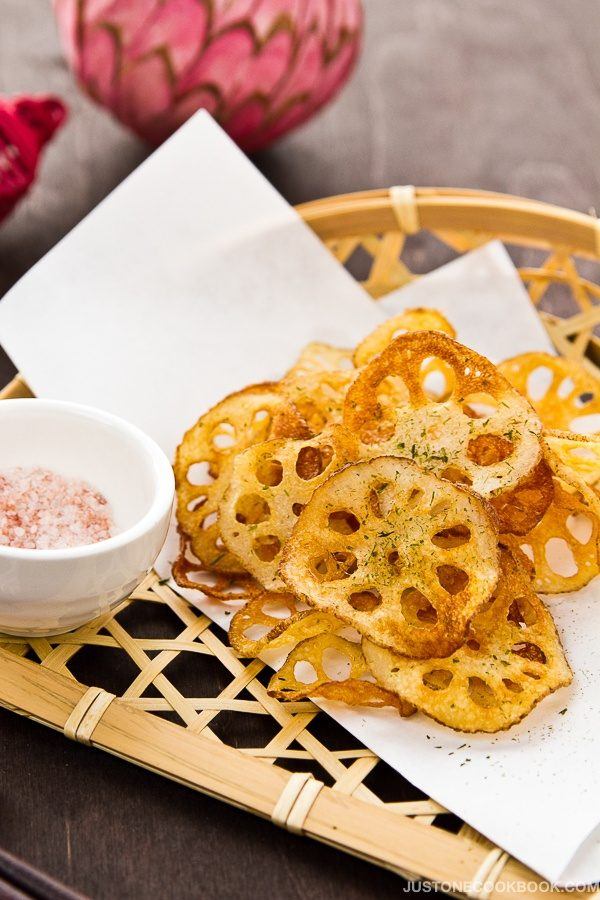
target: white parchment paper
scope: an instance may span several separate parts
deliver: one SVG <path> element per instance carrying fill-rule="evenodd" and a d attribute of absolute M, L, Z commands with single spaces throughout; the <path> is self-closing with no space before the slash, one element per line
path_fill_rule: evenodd
<path fill-rule="evenodd" d="M 373 305 L 365 302 L 364 292 L 338 264 L 323 245 L 205 112 L 199 112 L 125 181 L 17 283 L 0 304 L 0 341 L 37 396 L 70 400 L 98 406 L 129 419 L 152 435 L 170 456 L 182 432 L 196 419 L 199 413 L 239 387 L 278 376 L 310 339 L 350 345 L 381 320 Z"/>
<path fill-rule="evenodd" d="M 495 360 L 529 349 L 548 349 L 548 341 L 503 247 L 495 242 L 426 276 L 375 305 L 330 256 L 291 209 L 206 115 L 200 112 L 20 281 L 0 306 L 0 340 L 37 394 L 94 404 L 131 419 L 155 437 L 171 456 L 182 432 L 223 395 L 252 382 L 279 377 L 305 343 L 317 339 L 349 347 L 367 333 L 384 317 L 408 306 L 431 305 L 447 313 L 462 340 Z M 544 876 L 557 883 L 589 883 L 600 879 L 600 839 L 592 833 L 600 821 L 600 718 L 599 589 L 597 580 L 582 591 L 550 601 L 575 675 L 574 684 L 546 700 L 519 726 L 493 737 L 458 735 L 419 714 L 406 721 L 389 711 L 354 710 L 332 702 L 321 704 L 335 719 L 422 790 Z M 194 592 L 181 592 L 226 629 L 230 619 L 219 605 Z M 158 565 L 166 575 L 176 551 L 172 532 Z"/>

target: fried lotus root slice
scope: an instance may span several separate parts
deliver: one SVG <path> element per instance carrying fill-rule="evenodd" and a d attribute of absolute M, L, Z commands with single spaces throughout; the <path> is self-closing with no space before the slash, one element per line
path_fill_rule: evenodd
<path fill-rule="evenodd" d="M 253 598 L 264 591 L 263 587 L 247 572 L 239 573 L 227 573 L 208 570 L 194 555 L 187 536 L 180 534 L 180 552 L 172 567 L 173 578 L 180 587 L 200 591 L 207 596 L 223 601 L 236 601 Z"/>
<path fill-rule="evenodd" d="M 577 590 L 591 581 L 599 572 L 598 549 L 599 528 L 597 515 L 581 491 L 556 478 L 554 489 L 554 499 L 545 515 L 536 527 L 523 537 L 502 537 L 511 546 L 515 546 L 531 560 L 533 567 L 533 580 L 535 589 L 541 593 L 561 593 Z"/>
<path fill-rule="evenodd" d="M 228 637 L 231 645 L 241 657 L 257 657 L 267 646 L 271 649 L 298 642 L 326 631 L 334 631 L 343 625 L 333 617 L 308 608 L 299 610 L 296 598 L 289 594 L 273 592 L 263 592 L 260 596 L 252 600 L 232 618 Z"/>
<path fill-rule="evenodd" d="M 554 482 L 551 469 L 543 458 L 535 469 L 512 490 L 504 492 L 490 501 L 498 519 L 499 530 L 504 533 L 522 535 L 530 531 L 539 523 L 551 504 L 554 496 Z"/>
<path fill-rule="evenodd" d="M 281 382 L 281 389 L 284 394 L 296 408 L 313 434 L 318 434 L 329 424 L 338 424 L 342 421 L 344 401 L 349 387 L 355 376 L 355 370 L 337 370 L 314 373 L 295 377 L 288 377 Z"/>
<path fill-rule="evenodd" d="M 498 368 L 511 384 L 528 399 L 547 428 L 587 433 L 600 431 L 600 380 L 589 373 L 576 361 L 540 352 L 531 352 L 512 358 L 500 364 Z"/>
<path fill-rule="evenodd" d="M 271 677 L 267 692 L 278 699 L 297 700 L 316 696 L 353 705 L 374 707 L 393 706 L 404 716 L 414 713 L 414 707 L 397 696 L 368 681 L 359 680 L 369 674 L 360 645 L 330 633 L 325 633 L 301 641 L 291 652 L 282 667 Z"/>
<path fill-rule="evenodd" d="M 311 605 L 337 617 L 377 643 L 413 657 L 450 654 L 463 640 L 469 620 L 495 589 L 499 568 L 496 530 L 485 503 L 469 491 L 420 470 L 414 463 L 394 457 L 382 457 L 343 468 L 317 489 L 299 519 L 286 548 L 281 572 L 291 591 Z"/>
<path fill-rule="evenodd" d="M 500 579 L 493 599 L 472 619 L 466 643 L 450 657 L 413 661 L 363 639 L 365 658 L 378 683 L 386 689 L 396 693 L 435 720 L 458 731 L 491 733 L 507 729 L 525 717 L 542 698 L 571 682 L 572 676 L 550 613 L 532 589 L 526 576 L 508 553 L 503 553 Z"/>
<path fill-rule="evenodd" d="M 572 432 L 550 430 L 544 433 L 544 439 L 547 445 L 562 462 L 571 469 L 589 486 L 600 486 L 600 437 L 577 435 Z"/>
<path fill-rule="evenodd" d="M 311 342 L 304 347 L 292 368 L 286 374 L 285 379 L 328 371 L 349 370 L 353 368 L 352 357 L 352 351 L 320 342 Z"/>
<path fill-rule="evenodd" d="M 341 426 L 332 426 L 316 437 L 299 441 L 268 441 L 250 448 L 237 456 L 233 464 L 229 488 L 219 508 L 219 526 L 226 545 L 265 588 L 276 591 L 287 590 L 279 574 L 282 550 L 301 511 L 319 485 L 339 468 L 357 457 L 357 445 L 352 436 Z"/>
<path fill-rule="evenodd" d="M 201 417 L 195 425 L 187 431 L 177 450 L 174 467 L 177 495 L 177 519 L 181 530 L 190 537 L 193 551 L 203 565 L 215 571 L 233 573 L 244 573 L 244 567 L 223 545 L 217 521 L 217 510 L 228 483 L 230 461 L 234 455 L 252 445 L 274 437 L 306 437 L 309 432 L 298 411 L 279 391 L 277 384 L 254 385 L 227 397 Z"/>
<path fill-rule="evenodd" d="M 361 371 L 349 389 L 344 407 L 344 423 L 363 443 L 363 455 L 392 454 L 412 459 L 423 468 L 456 482 L 469 485 L 481 496 L 491 498 L 514 488 L 530 475 L 541 460 L 540 440 L 541 422 L 525 398 L 512 388 L 487 359 L 438 332 L 415 332 L 398 337 Z M 439 400 L 432 399 L 424 387 L 424 377 L 433 364 L 451 369 L 452 382 Z M 387 387 L 391 382 L 401 381 L 405 386 L 408 400 L 402 404 L 386 403 Z"/>
<path fill-rule="evenodd" d="M 452 338 L 456 336 L 456 331 L 443 314 L 434 309 L 422 308 L 413 308 L 404 311 L 386 320 L 364 339 L 356 348 L 353 359 L 356 367 L 363 367 L 386 348 L 395 338 L 404 333 L 418 331 L 441 331 Z"/>

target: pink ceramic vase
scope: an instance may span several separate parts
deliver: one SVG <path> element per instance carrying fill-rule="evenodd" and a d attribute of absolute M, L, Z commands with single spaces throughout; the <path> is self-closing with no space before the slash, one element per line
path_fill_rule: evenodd
<path fill-rule="evenodd" d="M 257 150 L 304 121 L 331 98 L 347 80 L 359 52 L 362 28 L 361 0 L 54 0 L 56 15 L 69 62 L 87 92 L 137 134 L 157 145 L 200 108 L 206 108 L 245 150 Z"/>

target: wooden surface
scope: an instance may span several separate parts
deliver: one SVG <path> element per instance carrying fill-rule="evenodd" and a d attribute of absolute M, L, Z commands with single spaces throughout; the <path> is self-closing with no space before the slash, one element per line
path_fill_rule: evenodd
<path fill-rule="evenodd" d="M 406 182 L 488 188 L 543 199 L 584 210 L 600 206 L 600 59 L 596 48 L 600 8 L 591 0 L 431 0 L 366 0 L 367 34 L 363 57 L 355 78 L 337 102 L 312 123 L 256 158 L 258 165 L 292 203 L 335 193 Z M 64 740 L 62 736 L 3 711 L 0 715 L 0 844 L 95 898 L 196 897 L 333 898 L 396 897 L 402 885 L 395 876 L 277 830 L 272 826 L 112 758 Z M 0 229 L 0 294 L 6 289 L 137 164 L 149 151 L 77 92 L 62 61 L 47 0 L 0 0 L 0 93 L 55 90 L 69 102 L 72 119 L 46 154 L 39 184 L 11 220 Z M 7 380 L 12 367 L 0 359 L 0 384 Z"/>

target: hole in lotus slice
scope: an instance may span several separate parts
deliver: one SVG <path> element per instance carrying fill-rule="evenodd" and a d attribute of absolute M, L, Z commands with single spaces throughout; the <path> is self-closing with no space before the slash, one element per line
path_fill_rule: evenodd
<path fill-rule="evenodd" d="M 388 553 L 387 558 L 388 563 L 394 570 L 397 575 L 401 569 L 402 564 L 400 555 L 397 550 L 393 550 Z"/>
<path fill-rule="evenodd" d="M 508 678 L 503 678 L 502 680 L 504 685 L 506 689 L 512 693 L 521 693 L 523 690 L 522 686 L 513 680 Z"/>
<path fill-rule="evenodd" d="M 206 494 L 204 494 L 190 500 L 186 506 L 187 510 L 190 512 L 197 512 L 206 503 L 208 498 Z"/>
<path fill-rule="evenodd" d="M 575 383 L 571 377 L 567 376 L 560 383 L 557 389 L 557 396 L 561 399 L 566 399 L 573 391 L 575 387 Z"/>
<path fill-rule="evenodd" d="M 527 558 L 533 563 L 534 561 L 534 552 L 532 546 L 528 544 L 521 544 L 520 549 Z"/>
<path fill-rule="evenodd" d="M 471 638 L 466 641 L 466 647 L 474 652 L 480 652 L 480 644 L 475 638 Z"/>
<path fill-rule="evenodd" d="M 435 517 L 445 513 L 450 510 L 451 506 L 451 502 L 446 498 L 442 498 L 432 503 L 430 507 L 429 512 L 432 517 Z"/>
<path fill-rule="evenodd" d="M 420 380 L 422 388 L 427 398 L 434 402 L 444 402 L 452 396 L 456 385 L 456 378 L 454 370 L 446 361 L 438 357 L 432 356 L 423 360 L 420 369 Z"/>
<path fill-rule="evenodd" d="M 347 551 L 335 551 L 323 556 L 317 557 L 311 561 L 311 569 L 318 581 L 325 582 L 347 578 L 356 571 L 358 563 L 355 555 Z"/>
<path fill-rule="evenodd" d="M 589 447 L 583 446 L 579 446 L 581 447 L 576 447 L 570 450 L 571 455 L 580 459 L 594 463 L 595 463 L 598 457 Z"/>
<path fill-rule="evenodd" d="M 211 475 L 209 463 L 205 461 L 197 462 L 190 465 L 187 471 L 186 476 L 187 481 L 192 485 L 199 486 L 209 485 L 215 481 L 214 477 Z"/>
<path fill-rule="evenodd" d="M 544 547 L 544 553 L 547 564 L 553 573 L 565 578 L 573 577 L 578 571 L 578 567 L 572 551 L 567 542 L 564 538 L 552 537 L 546 543 Z"/>
<path fill-rule="evenodd" d="M 235 446 L 236 440 L 236 435 L 234 426 L 229 422 L 224 421 L 218 424 L 213 431 L 211 437 L 211 441 L 215 449 L 221 452 L 230 450 Z"/>
<path fill-rule="evenodd" d="M 320 447 L 305 446 L 299 452 L 296 463 L 296 472 L 301 479 L 306 480 L 311 480 L 317 477 L 323 473 L 330 463 L 333 457 L 333 449 L 328 445 Z"/>
<path fill-rule="evenodd" d="M 474 463 L 479 466 L 485 467 L 498 464 L 502 462 L 512 455 L 514 448 L 514 443 L 503 436 L 490 434 L 481 434 L 469 441 L 467 449 L 467 457 Z"/>
<path fill-rule="evenodd" d="M 507 615 L 507 621 L 511 622 L 522 628 L 533 626 L 537 620 L 537 616 L 533 607 L 529 600 L 524 597 L 514 599 L 510 606 Z"/>
<path fill-rule="evenodd" d="M 381 507 L 379 495 L 379 485 L 370 490 L 368 497 L 368 507 L 372 514 L 377 518 L 383 518 L 384 516 Z M 382 485 L 381 490 L 385 489 L 386 485 Z"/>
<path fill-rule="evenodd" d="M 453 674 L 449 670 L 443 669 L 434 669 L 422 675 L 422 681 L 425 687 L 433 691 L 437 691 L 446 690 L 449 686 L 453 679 Z"/>
<path fill-rule="evenodd" d="M 593 434 L 600 431 L 600 413 L 593 413 L 586 415 L 576 417 L 570 422 L 569 426 L 571 430 L 579 434 Z"/>
<path fill-rule="evenodd" d="M 336 631 L 336 635 L 352 643 L 356 644 L 360 644 L 362 640 L 362 635 L 354 627 L 350 626 L 344 626 Z"/>
<path fill-rule="evenodd" d="M 243 631 L 243 636 L 250 641 L 259 641 L 268 634 L 271 629 L 271 626 L 256 624 L 251 625 Z"/>
<path fill-rule="evenodd" d="M 258 559 L 264 562 L 272 562 L 281 550 L 281 543 L 278 537 L 274 535 L 261 535 L 256 537 L 253 543 L 253 550 Z"/>
<path fill-rule="evenodd" d="M 372 423 L 362 428 L 359 435 L 360 441 L 368 446 L 388 442 L 393 436 L 396 428 L 392 422 L 386 420 Z"/>
<path fill-rule="evenodd" d="M 587 405 L 593 400 L 596 395 L 589 391 L 580 394 L 575 401 L 575 406 L 578 408 L 583 408 Z"/>
<path fill-rule="evenodd" d="M 466 416 L 473 419 L 487 419 L 493 416 L 496 412 L 498 408 L 498 400 L 491 395 L 485 392 L 476 392 L 467 395 L 463 400 L 463 411 Z"/>
<path fill-rule="evenodd" d="M 516 655 L 528 661 L 542 664 L 546 664 L 546 656 L 542 649 L 536 644 L 529 642 L 521 642 L 513 646 L 511 652 Z M 524 674 L 530 674 L 528 671 Z"/>
<path fill-rule="evenodd" d="M 338 510 L 331 513 L 328 518 L 328 526 L 331 530 L 340 534 L 346 535 L 354 533 L 360 529 L 360 522 L 354 514 L 347 510 Z"/>
<path fill-rule="evenodd" d="M 218 517 L 217 512 L 212 512 L 205 516 L 202 522 L 202 526 L 201 526 L 203 530 L 207 530 L 217 522 Z"/>
<path fill-rule="evenodd" d="M 574 513 L 569 516 L 566 521 L 567 528 L 575 540 L 582 545 L 586 545 L 589 541 L 593 532 L 593 522 L 591 518 L 583 513 Z"/>
<path fill-rule="evenodd" d="M 317 681 L 318 675 L 314 666 L 308 660 L 300 660 L 295 663 L 293 671 L 294 677 L 300 684 L 311 684 Z"/>
<path fill-rule="evenodd" d="M 446 592 L 452 595 L 456 595 L 465 589 L 469 580 L 468 574 L 463 570 L 454 566 L 445 564 L 438 566 L 436 570 L 439 583 Z"/>
<path fill-rule="evenodd" d="M 377 400 L 384 412 L 395 410 L 399 406 L 406 405 L 409 401 L 409 392 L 403 379 L 397 375 L 388 375 L 381 380 L 377 386 L 376 391 Z"/>
<path fill-rule="evenodd" d="M 394 494 L 392 486 L 387 483 L 378 483 L 369 491 L 367 503 L 372 513 L 378 518 L 384 518 L 388 516 L 392 509 L 394 504 Z"/>
<path fill-rule="evenodd" d="M 538 366 L 529 374 L 526 384 L 526 389 L 527 395 L 531 401 L 536 402 L 542 400 L 548 392 L 554 379 L 554 374 L 551 369 L 546 366 Z"/>
<path fill-rule="evenodd" d="M 418 506 L 424 495 L 424 491 L 420 488 L 412 488 L 407 497 L 403 505 L 407 509 L 414 509 Z"/>
<path fill-rule="evenodd" d="M 446 467 L 441 473 L 441 477 L 456 484 L 462 484 L 468 486 L 472 485 L 472 479 L 458 467 L 452 465 Z"/>
<path fill-rule="evenodd" d="M 351 671 L 351 661 L 348 656 L 336 648 L 332 647 L 326 647 L 322 653 L 321 664 L 323 670 L 328 679 L 335 681 L 345 681 L 350 677 Z"/>
<path fill-rule="evenodd" d="M 524 675 L 533 680 L 540 680 L 541 676 L 537 673 L 530 670 L 524 670 L 523 673 Z"/>
<path fill-rule="evenodd" d="M 260 409 L 254 414 L 253 421 L 255 424 L 259 424 L 268 427 L 271 417 L 271 415 L 269 411 L 265 409 Z"/>
<path fill-rule="evenodd" d="M 292 511 L 295 516 L 299 516 L 304 508 L 305 504 L 295 502 L 295 503 L 292 504 Z"/>
<path fill-rule="evenodd" d="M 491 687 L 482 679 L 477 676 L 470 676 L 468 680 L 468 693 L 472 702 L 483 708 L 492 708 L 498 705 L 497 697 Z"/>
<path fill-rule="evenodd" d="M 260 460 L 257 465 L 255 473 L 258 481 L 265 486 L 276 486 L 281 483 L 283 476 L 283 467 L 280 461 L 271 457 L 267 457 Z"/>
<path fill-rule="evenodd" d="M 374 589 L 367 589 L 354 592 L 348 597 L 348 602 L 353 609 L 363 612 L 370 612 L 380 606 L 382 601 L 380 593 Z"/>
<path fill-rule="evenodd" d="M 434 545 L 444 549 L 450 549 L 462 546 L 469 542 L 471 538 L 471 534 L 470 530 L 467 526 L 459 524 L 439 531 L 432 536 L 431 540 Z"/>
<path fill-rule="evenodd" d="M 293 601 L 290 596 L 281 595 L 278 597 L 275 595 L 266 601 L 261 607 L 261 611 L 266 615 L 270 617 L 283 620 L 293 615 L 295 610 Z"/>
<path fill-rule="evenodd" d="M 250 525 L 258 524 L 268 519 L 270 515 L 270 509 L 269 505 L 264 498 L 256 494 L 246 494 L 239 499 L 236 505 L 236 521 L 241 524 Z"/>
<path fill-rule="evenodd" d="M 414 587 L 409 587 L 404 589 L 401 596 L 401 607 L 402 613 L 407 623 L 414 627 L 429 627 L 436 624 L 438 618 L 436 609 L 424 595 Z"/>

